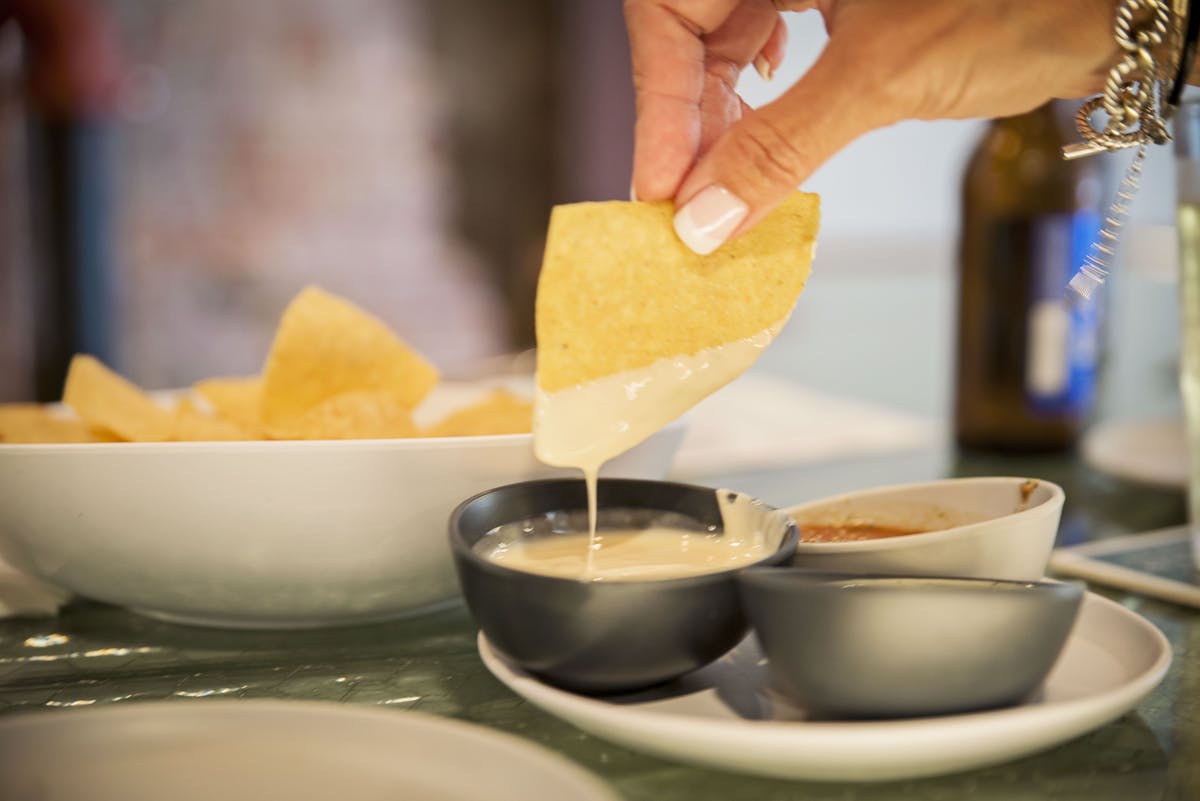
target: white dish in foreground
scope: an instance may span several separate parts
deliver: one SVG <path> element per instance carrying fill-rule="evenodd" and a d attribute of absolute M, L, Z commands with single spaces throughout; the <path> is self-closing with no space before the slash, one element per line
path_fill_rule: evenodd
<path fill-rule="evenodd" d="M 1188 480 L 1187 442 L 1182 418 L 1116 421 L 1100 424 L 1086 434 L 1081 448 L 1084 461 L 1095 469 L 1110 475 L 1134 482 L 1169 488 L 1186 489 Z"/>
<path fill-rule="evenodd" d="M 806 721 L 804 710 L 779 702 L 768 689 L 766 673 L 757 643 L 750 637 L 718 662 L 662 688 L 627 696 L 594 699 L 551 687 L 497 656 L 481 633 L 478 646 L 484 663 L 501 682 L 530 702 L 594 735 L 665 758 L 770 777 L 832 781 L 882 781 L 950 773 L 1006 761 L 1037 752 L 1102 726 L 1135 707 L 1163 679 L 1172 655 L 1167 639 L 1147 620 L 1109 600 L 1089 593 L 1067 645 L 1040 692 L 1019 706 L 983 712 L 927 718 L 878 721 Z"/>
<path fill-rule="evenodd" d="M 561 801 L 617 801 L 617 797 L 597 779 L 564 758 L 518 738 L 475 725 L 420 714 L 324 703 L 271 701 L 140 703 L 52 713 L 30 713 L 0 720 L 0 798 L 53 801 L 149 801 L 169 797 L 175 801 L 258 801 L 270 798 L 309 801 L 421 798 L 425 801 Z"/>

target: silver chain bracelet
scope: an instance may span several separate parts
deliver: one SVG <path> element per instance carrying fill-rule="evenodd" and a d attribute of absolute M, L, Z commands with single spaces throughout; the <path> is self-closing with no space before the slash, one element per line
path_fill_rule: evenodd
<path fill-rule="evenodd" d="M 1116 9 L 1114 36 L 1123 53 L 1119 62 L 1110 70 L 1102 94 L 1083 103 L 1074 120 L 1083 141 L 1063 148 L 1064 159 L 1073 159 L 1135 146 L 1139 147 L 1104 218 L 1102 227 L 1075 275 L 1069 280 L 1069 288 L 1085 300 L 1105 281 L 1121 228 L 1127 219 L 1139 182 L 1148 144 L 1165 144 L 1171 140 L 1166 124 L 1174 110 L 1195 46 L 1193 27 L 1197 20 L 1188 20 L 1189 0 L 1121 0 Z M 1093 118 L 1102 109 L 1108 120 L 1101 128 L 1093 124 Z"/>
<path fill-rule="evenodd" d="M 1084 141 L 1064 148 L 1064 157 L 1069 159 L 1140 145 L 1163 144 L 1171 140 L 1165 123 L 1173 109 L 1168 103 L 1169 82 L 1179 67 L 1187 8 L 1187 0 L 1120 0 L 1115 17 L 1115 38 L 1123 53 L 1121 60 L 1110 70 L 1102 94 L 1085 102 L 1076 113 L 1076 126 Z M 1104 127 L 1096 127 L 1091 118 L 1102 109 L 1108 118 Z M 1161 59 L 1159 53 L 1171 53 L 1173 58 Z"/>

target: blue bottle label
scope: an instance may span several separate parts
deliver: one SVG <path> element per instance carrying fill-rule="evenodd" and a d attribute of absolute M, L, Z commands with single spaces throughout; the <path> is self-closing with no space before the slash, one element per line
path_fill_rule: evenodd
<path fill-rule="evenodd" d="M 1095 299 L 1085 301 L 1068 298 L 1067 283 L 1101 228 L 1099 215 L 1092 211 L 1080 211 L 1072 214 L 1048 215 L 1032 223 L 1030 245 L 1032 270 L 1027 321 L 1024 387 L 1027 402 L 1034 413 L 1085 415 L 1094 403 L 1099 344 L 1101 310 Z"/>

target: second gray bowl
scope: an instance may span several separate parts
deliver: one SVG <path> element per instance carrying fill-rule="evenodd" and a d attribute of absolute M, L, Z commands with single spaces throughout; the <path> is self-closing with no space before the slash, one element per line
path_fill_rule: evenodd
<path fill-rule="evenodd" d="M 1054 664 L 1074 624 L 1083 595 L 1081 585 L 1046 582 L 1014 582 L 983 579 L 874 577 L 820 572 L 797 568 L 751 569 L 739 575 L 739 584 L 748 614 L 767 659 L 773 686 L 816 713 L 842 717 L 897 717 L 956 713 L 1014 704 L 1037 689 Z"/>
<path fill-rule="evenodd" d="M 668 681 L 716 659 L 739 642 L 748 632 L 733 569 L 682 578 L 604 582 L 585 581 L 524 572 L 490 560 L 474 551 L 475 542 L 498 526 L 547 515 L 587 509 L 585 488 L 582 480 L 544 480 L 503 486 L 464 501 L 450 518 L 450 544 L 468 609 L 494 648 L 543 680 L 573 690 L 591 693 L 626 691 Z M 675 513 L 693 521 L 698 529 L 724 530 L 717 492 L 729 491 L 668 482 L 601 478 L 597 489 L 601 522 L 624 509 Z M 741 522 L 759 527 L 773 553 L 753 564 L 780 564 L 793 554 L 797 539 L 794 523 L 785 515 L 754 500 Z"/>

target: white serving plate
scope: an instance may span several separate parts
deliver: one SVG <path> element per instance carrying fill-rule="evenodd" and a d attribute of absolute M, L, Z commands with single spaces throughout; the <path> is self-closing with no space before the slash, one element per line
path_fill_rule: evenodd
<path fill-rule="evenodd" d="M 949 773 L 1003 762 L 1043 750 L 1102 726 L 1132 709 L 1161 681 L 1171 661 L 1171 647 L 1157 628 L 1130 610 L 1094 594 L 1088 594 L 1068 643 L 1039 693 L 1017 706 L 982 712 L 936 717 L 877 721 L 831 721 L 810 719 L 805 711 L 780 700 L 768 687 L 765 665 L 752 636 L 719 661 L 663 688 L 627 696 L 601 698 L 582 696 L 547 685 L 501 658 L 480 634 L 479 651 L 486 666 L 503 683 L 530 702 L 592 734 L 663 758 L 776 778 L 859 782 L 903 779 Z"/>
<path fill-rule="evenodd" d="M 1188 482 L 1187 436 L 1182 418 L 1112 421 L 1099 424 L 1085 434 L 1080 448 L 1084 461 L 1098 471 L 1136 483 L 1173 489 L 1186 489 Z"/>
<path fill-rule="evenodd" d="M 136 703 L 67 711 L 27 713 L 0 720 L 0 798 L 46 801 L 256 801 L 283 799 L 290 801 L 375 801 L 410 798 L 434 801 L 619 801 L 604 784 L 575 764 L 534 744 L 481 726 L 409 712 L 319 702 L 222 700 L 218 701 Z"/>

